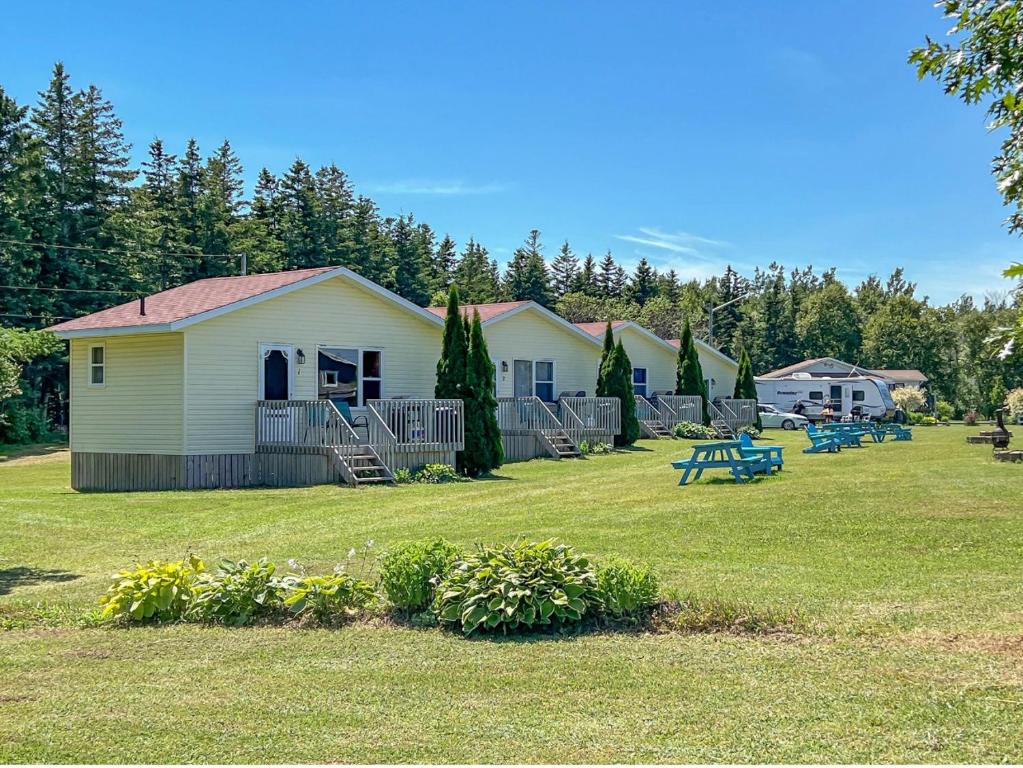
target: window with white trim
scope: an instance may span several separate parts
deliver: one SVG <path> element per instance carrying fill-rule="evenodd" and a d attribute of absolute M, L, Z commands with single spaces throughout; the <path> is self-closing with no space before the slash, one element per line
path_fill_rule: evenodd
<path fill-rule="evenodd" d="M 363 350 L 362 355 L 362 405 L 368 400 L 382 398 L 382 359 L 380 350 Z"/>
<path fill-rule="evenodd" d="M 534 395 L 545 402 L 553 402 L 555 398 L 555 363 L 552 361 L 536 361 L 534 364 Z"/>
<path fill-rule="evenodd" d="M 351 408 L 364 406 L 367 400 L 383 398 L 382 378 L 382 352 L 377 350 L 335 347 L 319 347 L 317 356 L 318 376 L 318 394 L 321 399 L 329 399 L 336 402 L 344 401 Z"/>
<path fill-rule="evenodd" d="M 632 370 L 634 393 L 643 397 L 647 397 L 647 369 L 644 367 L 634 367 Z"/>
<path fill-rule="evenodd" d="M 99 344 L 89 346 L 89 367 L 88 380 L 89 386 L 101 387 L 105 385 L 106 381 L 105 370 L 105 345 Z"/>

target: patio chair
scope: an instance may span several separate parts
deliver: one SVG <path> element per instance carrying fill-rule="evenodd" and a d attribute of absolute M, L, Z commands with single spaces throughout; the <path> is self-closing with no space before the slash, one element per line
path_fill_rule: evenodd
<path fill-rule="evenodd" d="M 828 452 L 830 453 L 839 452 L 841 448 L 840 442 L 833 436 L 825 433 L 819 430 L 812 424 L 808 424 L 806 428 L 806 433 L 812 444 L 802 450 L 808 454 Z"/>
<path fill-rule="evenodd" d="M 755 445 L 749 434 L 745 433 L 739 434 L 740 451 L 741 455 L 746 458 L 761 458 L 767 460 L 771 466 L 779 469 L 783 469 L 783 446 L 779 445 L 765 445 L 759 446 Z"/>
<path fill-rule="evenodd" d="M 368 440 L 369 427 L 368 424 L 368 417 L 364 416 L 353 416 L 349 403 L 344 399 L 330 399 L 340 413 L 343 418 L 353 430 L 364 429 Z"/>

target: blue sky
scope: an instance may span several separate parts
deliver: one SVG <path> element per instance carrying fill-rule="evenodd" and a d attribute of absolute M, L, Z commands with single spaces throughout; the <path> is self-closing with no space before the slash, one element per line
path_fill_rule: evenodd
<path fill-rule="evenodd" d="M 78 87 L 94 81 L 112 99 L 139 156 L 156 135 L 178 153 L 191 135 L 207 150 L 229 137 L 253 179 L 263 164 L 279 173 L 298 155 L 315 165 L 336 161 L 386 214 L 411 212 L 461 243 L 473 235 L 503 262 L 533 226 L 541 229 L 549 258 L 566 237 L 579 253 L 612 251 L 627 266 L 646 256 L 655 266 L 698 278 L 719 272 L 727 262 L 746 272 L 775 260 L 788 265 L 836 266 L 847 283 L 901 265 L 937 301 L 1011 287 L 999 271 L 1019 254 L 1021 244 L 1001 227 L 1005 215 L 988 170 L 999 140 L 986 132 L 983 109 L 966 107 L 931 82 L 918 82 L 905 56 L 928 33 L 943 37 L 947 24 L 928 0 L 748 2 L 730 3 L 467 3 L 19 3 L 6 6 L 1 20 L 0 83 L 20 102 L 33 102 L 55 60 L 63 60 Z"/>

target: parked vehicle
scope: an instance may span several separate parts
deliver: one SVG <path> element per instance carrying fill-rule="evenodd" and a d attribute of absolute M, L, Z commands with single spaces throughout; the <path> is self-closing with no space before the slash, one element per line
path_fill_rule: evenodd
<path fill-rule="evenodd" d="M 768 404 L 758 404 L 758 409 L 762 424 L 764 428 L 779 428 L 787 430 L 791 430 L 805 428 L 809 421 L 805 416 L 794 413 L 779 411 L 775 406 Z"/>
<path fill-rule="evenodd" d="M 897 410 L 886 382 L 876 378 L 859 376 L 842 378 L 812 377 L 804 373 L 797 373 L 784 378 L 755 379 L 759 403 L 774 405 L 776 410 L 800 415 L 811 421 L 821 421 L 833 418 L 851 417 L 868 418 L 878 420 L 895 418 Z"/>

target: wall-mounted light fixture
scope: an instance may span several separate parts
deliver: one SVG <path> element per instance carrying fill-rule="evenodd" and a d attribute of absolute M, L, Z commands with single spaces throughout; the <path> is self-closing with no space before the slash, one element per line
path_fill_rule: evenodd
<path fill-rule="evenodd" d="M 300 365 L 304 365 L 306 361 L 304 353 L 302 349 L 298 349 L 296 352 L 296 362 Z"/>
<path fill-rule="evenodd" d="M 507 361 L 503 360 L 501 362 L 501 369 L 502 373 L 507 373 L 509 369 Z"/>

